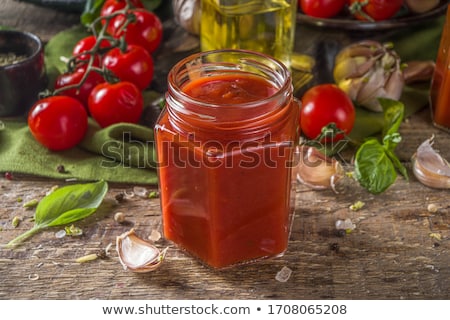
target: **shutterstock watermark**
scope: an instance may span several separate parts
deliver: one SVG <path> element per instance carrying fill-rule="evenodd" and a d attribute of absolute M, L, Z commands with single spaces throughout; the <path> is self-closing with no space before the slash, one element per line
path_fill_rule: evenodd
<path fill-rule="evenodd" d="M 281 141 L 272 138 L 272 134 L 267 134 L 263 139 L 254 141 L 239 141 L 233 140 L 227 141 L 211 140 L 203 141 L 195 138 L 193 133 L 186 138 L 179 135 L 172 135 L 173 139 L 160 142 L 159 149 L 161 153 L 156 160 L 155 142 L 135 139 L 130 132 L 124 132 L 121 140 L 109 140 L 102 145 L 101 152 L 105 159 L 101 162 L 101 166 L 107 168 L 113 168 L 118 166 L 156 169 L 171 166 L 179 168 L 232 168 L 249 169 L 263 166 L 269 168 L 289 168 L 294 167 L 302 160 L 306 166 L 316 167 L 323 164 L 323 160 L 319 159 L 312 160 L 302 156 L 297 141 Z M 349 141 L 341 140 L 337 146 L 332 143 L 324 144 L 317 143 L 313 146 L 320 149 L 338 148 L 337 154 Z"/>
<path fill-rule="evenodd" d="M 101 167 L 106 168 L 114 168 L 120 166 L 124 167 L 149 168 L 156 168 L 156 164 L 154 148 L 154 142 L 150 140 L 146 141 L 142 141 L 141 139 L 136 139 L 131 132 L 123 132 L 122 135 L 121 140 L 116 139 L 112 139 L 103 143 L 100 150 L 104 158 L 101 162 Z"/>

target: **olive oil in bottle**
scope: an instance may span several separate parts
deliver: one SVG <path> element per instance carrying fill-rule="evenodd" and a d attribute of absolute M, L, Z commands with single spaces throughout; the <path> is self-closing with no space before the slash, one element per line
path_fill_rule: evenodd
<path fill-rule="evenodd" d="M 290 68 L 290 61 L 293 48 L 296 23 L 297 0 L 202 0 L 201 30 L 200 32 L 201 50 L 206 51 L 220 49 L 245 49 L 264 53 L 274 57 Z"/>

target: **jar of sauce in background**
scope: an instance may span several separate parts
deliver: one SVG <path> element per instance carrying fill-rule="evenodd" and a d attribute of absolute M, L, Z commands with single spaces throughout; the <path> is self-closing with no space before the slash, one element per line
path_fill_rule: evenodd
<path fill-rule="evenodd" d="M 437 127 L 450 132 L 450 5 L 447 9 L 446 21 L 445 21 L 444 25 L 436 61 L 435 69 L 431 84 L 430 97 L 430 101 L 432 113 L 433 124 Z"/>
<path fill-rule="evenodd" d="M 242 50 L 218 50 L 195 54 L 177 63 L 169 73 L 165 107 L 161 114 L 155 127 L 155 133 L 164 236 L 212 268 L 222 268 L 284 254 L 287 248 L 294 202 L 292 171 L 295 146 L 298 140 L 298 102 L 293 98 L 291 78 L 286 66 L 268 55 Z"/>

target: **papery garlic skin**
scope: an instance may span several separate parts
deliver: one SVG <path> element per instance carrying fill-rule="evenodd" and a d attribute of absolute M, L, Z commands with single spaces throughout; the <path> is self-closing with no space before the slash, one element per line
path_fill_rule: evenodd
<path fill-rule="evenodd" d="M 440 189 L 450 189 L 450 164 L 433 149 L 432 146 L 434 142 L 434 136 L 422 143 L 418 148 L 416 152 L 412 157 L 413 173 L 420 182 L 428 187 Z"/>
<path fill-rule="evenodd" d="M 401 62 L 399 56 L 393 49 L 391 44 L 382 44 L 378 42 L 370 40 L 365 40 L 350 45 L 342 49 L 335 57 L 335 64 L 333 74 L 336 84 L 349 95 L 349 96 L 355 103 L 372 111 L 378 112 L 382 112 L 382 108 L 377 98 L 387 98 L 395 100 L 399 99 L 402 93 L 405 82 L 401 68 Z"/>
<path fill-rule="evenodd" d="M 116 249 L 118 253 L 120 261 L 125 270 L 129 270 L 134 272 L 141 273 L 152 271 L 156 269 L 160 266 L 164 259 L 167 249 L 161 251 L 148 241 L 145 240 L 136 235 L 134 228 L 129 231 L 124 233 L 116 238 Z"/>
<path fill-rule="evenodd" d="M 308 146 L 300 146 L 297 151 L 299 160 L 296 168 L 296 177 L 299 183 L 303 184 L 314 190 L 332 189 L 335 190 L 335 185 L 344 175 L 344 171 L 340 163 L 336 159 L 327 157 L 315 148 Z"/>

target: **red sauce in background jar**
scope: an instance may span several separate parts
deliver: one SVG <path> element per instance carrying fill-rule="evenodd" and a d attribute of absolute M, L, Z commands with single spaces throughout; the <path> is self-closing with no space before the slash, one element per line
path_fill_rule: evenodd
<path fill-rule="evenodd" d="M 178 63 L 170 72 L 166 106 L 161 114 L 155 129 L 164 236 L 215 269 L 283 254 L 287 248 L 293 203 L 291 172 L 294 146 L 298 137 L 298 104 L 293 100 L 290 74 L 283 65 L 265 55 L 236 50 L 224 50 L 197 54 Z"/>
<path fill-rule="evenodd" d="M 434 124 L 441 129 L 450 130 L 450 5 L 447 10 L 447 14 L 443 29 L 438 53 L 437 55 L 435 69 L 431 85 L 430 99 Z"/>

